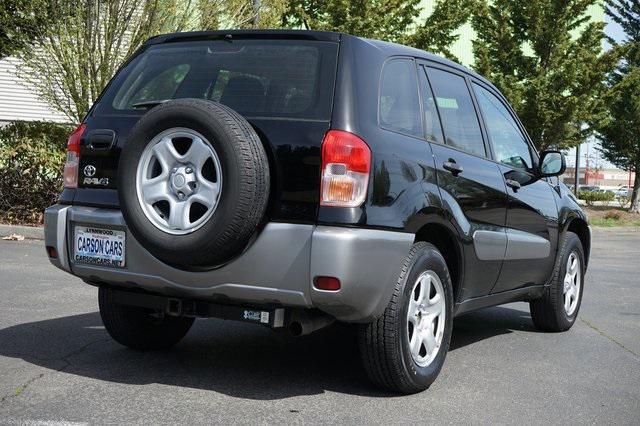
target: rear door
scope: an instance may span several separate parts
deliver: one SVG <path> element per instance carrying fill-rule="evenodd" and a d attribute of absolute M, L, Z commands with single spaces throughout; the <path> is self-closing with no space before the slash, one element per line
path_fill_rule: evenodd
<path fill-rule="evenodd" d="M 508 207 L 506 224 L 507 246 L 502 272 L 492 292 L 500 292 L 530 285 L 543 284 L 550 274 L 553 267 L 558 236 L 558 216 L 554 190 L 549 180 L 537 178 L 534 172 L 537 160 L 533 147 L 529 142 L 521 125 L 502 97 L 493 89 L 479 82 L 473 82 L 472 86 L 485 126 L 495 159 L 499 164 L 500 171 L 507 187 Z"/>
<path fill-rule="evenodd" d="M 320 183 L 320 149 L 323 138 L 330 125 L 338 57 L 338 36 L 331 33 L 290 35 L 251 32 L 234 34 L 231 39 L 223 33 L 212 33 L 205 38 L 188 35 L 164 42 L 159 38 L 144 46 L 141 52 L 123 67 L 109 84 L 87 118 L 87 141 L 81 153 L 81 173 L 87 166 L 92 172 L 91 179 L 82 179 L 73 203 L 117 207 L 116 178 L 119 153 L 126 142 L 130 130 L 147 111 L 159 102 L 182 98 L 198 98 L 223 103 L 247 119 L 262 140 L 270 160 L 272 185 L 268 215 L 271 220 L 315 223 L 318 207 Z"/>
<path fill-rule="evenodd" d="M 489 150 L 485 143 L 481 126 L 465 75 L 452 70 L 425 63 L 422 69 L 422 84 L 430 84 L 433 94 L 431 99 L 425 96 L 425 111 L 430 103 L 437 105 L 439 118 L 444 135 L 444 142 L 431 144 L 436 165 L 437 179 L 443 202 L 464 241 L 464 284 L 461 300 L 488 294 L 498 278 L 504 253 L 506 238 L 504 230 L 507 204 L 504 182 L 498 165 L 489 159 Z"/>

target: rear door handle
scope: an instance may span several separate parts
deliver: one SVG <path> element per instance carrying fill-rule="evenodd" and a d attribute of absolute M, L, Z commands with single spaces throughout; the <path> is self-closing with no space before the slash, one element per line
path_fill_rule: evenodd
<path fill-rule="evenodd" d="M 450 160 L 444 162 L 442 167 L 446 170 L 447 170 L 453 174 L 455 176 L 463 172 L 463 167 L 457 164 L 454 159 L 448 159 Z"/>
<path fill-rule="evenodd" d="M 113 147 L 115 143 L 115 131 L 108 129 L 98 129 L 90 132 L 87 136 L 86 148 L 92 151 L 110 151 Z"/>
<path fill-rule="evenodd" d="M 507 186 L 511 187 L 514 191 L 515 192 L 519 189 L 521 188 L 521 184 L 517 181 L 512 179 L 505 179 L 505 182 Z"/>

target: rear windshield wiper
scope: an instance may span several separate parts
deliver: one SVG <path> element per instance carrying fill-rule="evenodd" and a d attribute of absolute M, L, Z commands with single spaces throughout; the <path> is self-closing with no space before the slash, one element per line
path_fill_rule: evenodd
<path fill-rule="evenodd" d="M 133 108 L 138 109 L 150 109 L 156 106 L 166 102 L 170 100 L 171 99 L 165 99 L 161 100 L 152 100 L 140 102 L 133 104 L 132 105 Z"/>

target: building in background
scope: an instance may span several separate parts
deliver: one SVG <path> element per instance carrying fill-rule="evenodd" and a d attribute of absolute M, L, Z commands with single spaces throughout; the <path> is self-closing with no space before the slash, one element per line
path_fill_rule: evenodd
<path fill-rule="evenodd" d="M 20 61 L 14 58 L 5 58 L 0 61 L 0 127 L 14 120 L 27 121 L 50 121 L 64 123 L 69 121 L 67 117 L 49 107 L 45 102 L 41 101 L 25 83 L 18 78 L 17 74 L 18 68 L 22 66 Z"/>
<path fill-rule="evenodd" d="M 580 167 L 579 172 L 579 186 L 598 187 L 603 190 L 614 190 L 624 186 L 632 188 L 634 183 L 635 173 L 621 170 L 614 168 L 593 168 L 589 169 L 585 167 Z M 574 185 L 575 175 L 575 166 L 568 166 L 565 172 L 561 177 L 562 181 L 568 185 Z"/>

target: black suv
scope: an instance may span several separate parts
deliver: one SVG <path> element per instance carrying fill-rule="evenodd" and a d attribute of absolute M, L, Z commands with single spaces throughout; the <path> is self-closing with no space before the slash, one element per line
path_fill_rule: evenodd
<path fill-rule="evenodd" d="M 590 247 L 590 229 L 585 215 L 558 177 L 566 167 L 559 151 L 537 152 L 507 101 L 489 81 L 457 64 L 406 46 L 330 32 L 298 31 L 223 31 L 170 34 L 152 38 L 121 68 L 69 140 L 64 189 L 57 204 L 46 210 L 46 248 L 52 264 L 99 288 L 99 307 L 106 329 L 117 342 L 140 350 L 166 348 L 180 341 L 197 317 L 216 317 L 250 322 L 303 335 L 336 321 L 358 323 L 360 349 L 366 372 L 376 384 L 403 393 L 419 392 L 433 383 L 443 364 L 449 346 L 454 316 L 476 309 L 516 301 L 529 301 L 534 323 L 543 330 L 562 331 L 571 328 L 579 310 Z"/>

